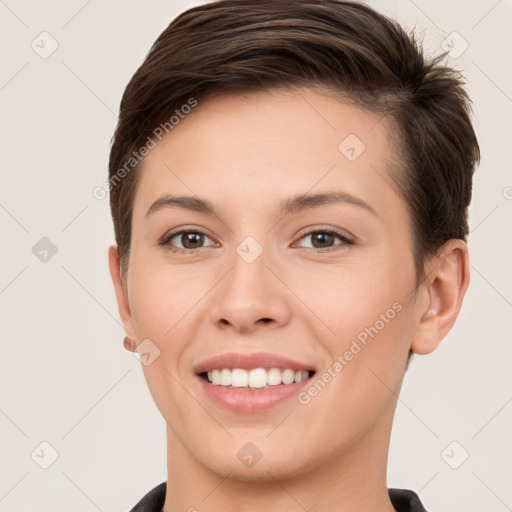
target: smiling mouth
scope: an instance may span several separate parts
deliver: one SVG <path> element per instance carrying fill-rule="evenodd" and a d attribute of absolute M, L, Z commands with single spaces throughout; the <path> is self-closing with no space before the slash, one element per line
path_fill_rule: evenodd
<path fill-rule="evenodd" d="M 296 383 L 302 382 L 310 378 L 315 374 L 315 370 L 302 370 L 294 371 L 293 369 L 276 367 L 268 368 L 259 367 L 249 370 L 238 368 L 228 368 L 216 369 L 206 372 L 202 372 L 198 374 L 205 381 L 215 386 L 219 386 L 232 389 L 240 389 L 251 390 L 269 388 L 277 386 L 285 386 Z"/>

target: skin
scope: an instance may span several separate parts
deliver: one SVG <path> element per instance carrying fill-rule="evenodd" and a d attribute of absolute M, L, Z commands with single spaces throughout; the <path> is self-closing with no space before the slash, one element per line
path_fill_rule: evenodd
<path fill-rule="evenodd" d="M 396 149 L 390 137 L 393 122 L 312 89 L 291 89 L 250 95 L 222 95 L 198 106 L 146 156 L 134 202 L 131 250 L 127 282 L 121 281 L 117 246 L 109 246 L 109 262 L 120 314 L 128 337 L 135 341 L 132 348 L 149 338 L 161 352 L 151 364 L 142 366 L 150 391 L 167 424 L 168 478 L 164 512 L 192 510 L 205 511 L 393 511 L 386 488 L 386 469 L 391 425 L 410 350 L 421 355 L 432 352 L 454 324 L 469 282 L 467 245 L 461 240 L 447 241 L 439 256 L 427 262 L 427 280 L 416 289 L 409 213 L 388 172 Z M 397 302 L 402 308 L 307 405 L 294 397 L 262 413 L 238 413 L 209 400 L 191 369 L 206 358 L 229 352 L 271 352 L 313 365 L 321 376 L 367 326 L 371 326 Z M 277 209 L 281 200 L 300 194 L 343 191 L 364 200 L 376 213 L 349 202 L 326 204 L 283 216 Z M 216 216 L 170 206 L 145 216 L 152 203 L 166 193 L 199 197 L 214 204 Z M 180 229 L 205 233 L 203 244 L 189 245 L 180 235 L 171 239 L 174 246 L 190 253 L 171 252 L 170 245 L 158 245 L 165 235 Z M 350 134 L 355 134 L 367 148 L 351 163 L 337 147 Z M 248 235 L 254 238 L 264 251 L 249 264 L 235 250 Z M 245 467 L 236 454 L 247 442 L 252 442 L 263 456 L 253 467 Z M 355 242 L 350 245 L 335 237 L 316 245 L 313 233 L 323 232 L 336 228 Z"/>

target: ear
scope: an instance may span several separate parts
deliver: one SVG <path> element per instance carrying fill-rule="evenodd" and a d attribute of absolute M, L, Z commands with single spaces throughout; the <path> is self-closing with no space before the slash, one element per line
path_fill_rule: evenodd
<path fill-rule="evenodd" d="M 108 251 L 109 268 L 115 291 L 120 317 L 124 327 L 127 336 L 133 340 L 135 340 L 135 333 L 133 328 L 130 308 L 128 300 L 127 292 L 121 278 L 120 269 L 120 259 L 117 245 L 114 243 L 109 246 Z"/>
<path fill-rule="evenodd" d="M 420 288 L 420 295 L 418 303 L 419 311 L 419 321 L 411 343 L 411 351 L 418 354 L 427 354 L 433 352 L 452 327 L 459 313 L 463 299 L 469 284 L 469 259 L 467 245 L 463 240 L 453 239 L 445 243 L 441 250 L 440 256 L 433 259 L 427 269 L 427 278 Z"/>

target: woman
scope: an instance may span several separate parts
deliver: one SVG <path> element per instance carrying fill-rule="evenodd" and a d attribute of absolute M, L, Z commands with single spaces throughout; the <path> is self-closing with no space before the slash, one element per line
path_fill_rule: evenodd
<path fill-rule="evenodd" d="M 458 75 L 438 59 L 427 60 L 417 43 L 399 25 L 363 5 L 335 0 L 222 0 L 184 11 L 165 29 L 126 88 L 110 155 L 109 186 L 116 241 L 109 249 L 109 262 L 128 350 L 138 351 L 150 391 L 167 424 L 168 476 L 131 510 L 141 512 L 260 510 L 425 511 L 416 492 L 386 488 L 386 468 L 392 420 L 410 354 L 431 354 L 454 324 L 469 282 L 467 211 L 479 148 L 469 117 L 469 102 Z"/>

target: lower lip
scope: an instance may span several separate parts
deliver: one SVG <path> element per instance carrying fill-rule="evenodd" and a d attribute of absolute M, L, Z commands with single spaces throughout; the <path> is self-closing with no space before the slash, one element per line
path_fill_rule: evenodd
<path fill-rule="evenodd" d="M 209 398 L 229 409 L 239 412 L 258 412 L 267 410 L 297 395 L 300 390 L 309 383 L 311 377 L 301 382 L 284 385 L 283 384 L 259 389 L 249 390 L 238 388 L 231 388 L 224 386 L 213 384 L 197 375 L 203 389 Z"/>

